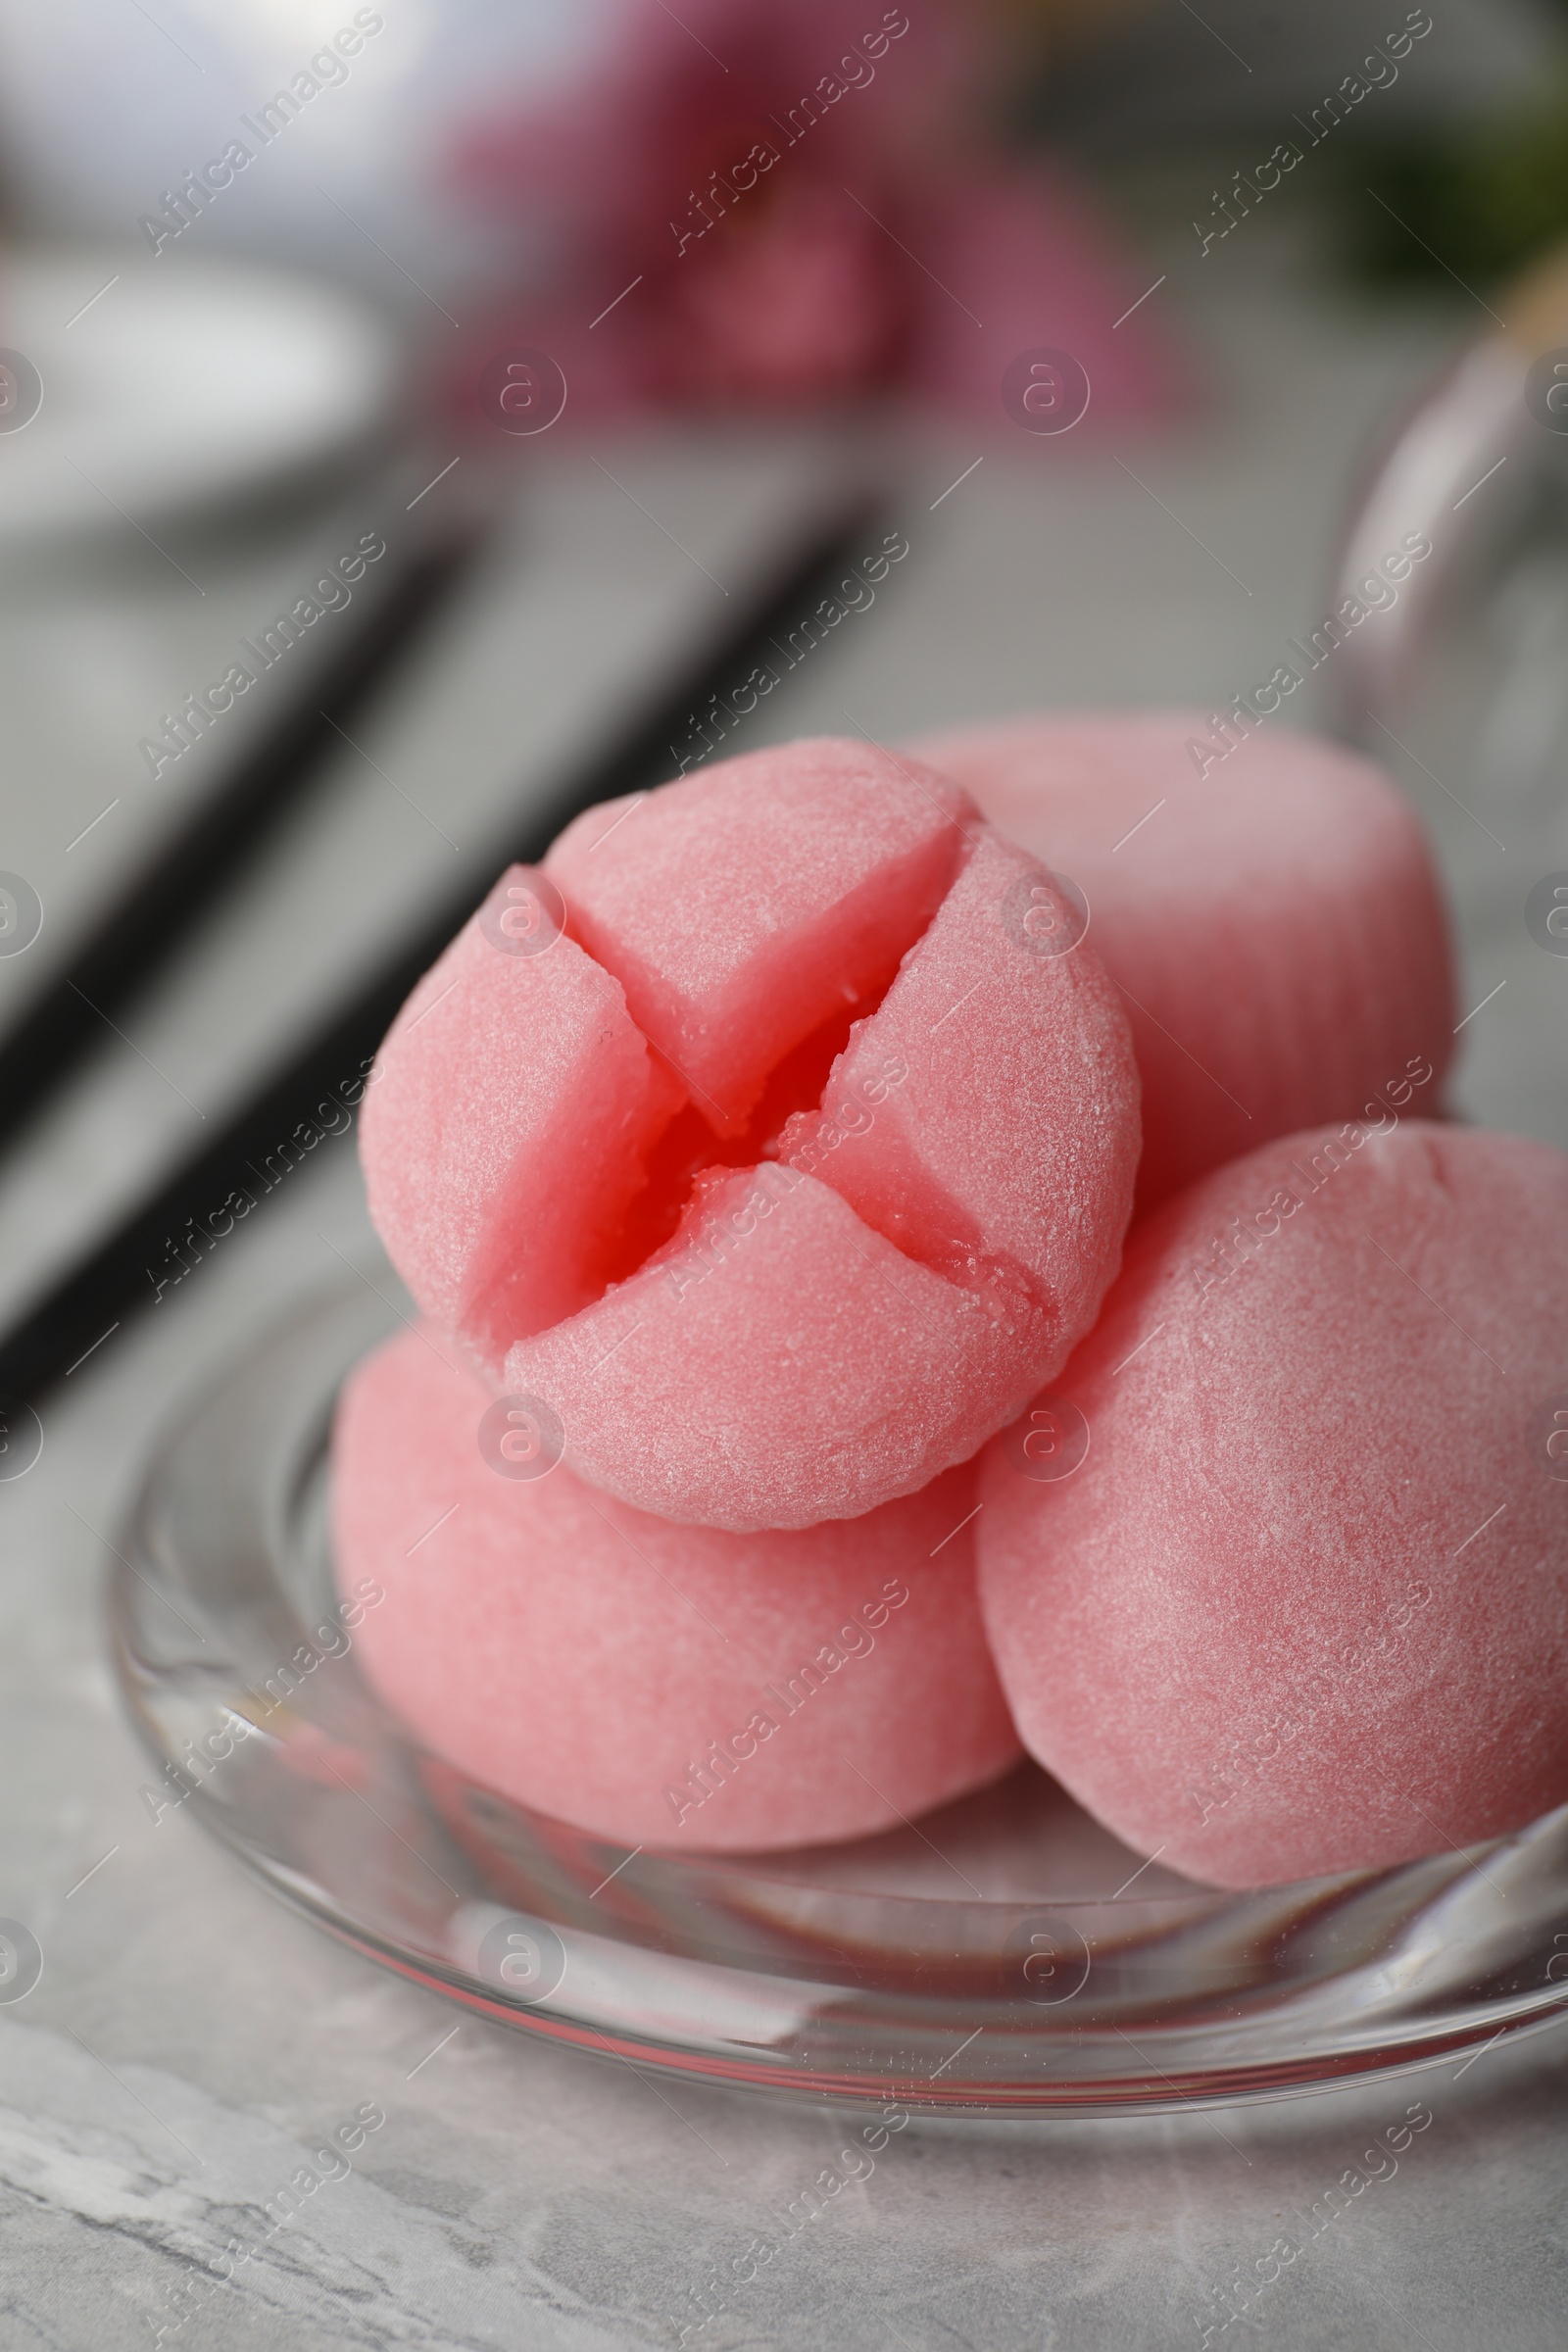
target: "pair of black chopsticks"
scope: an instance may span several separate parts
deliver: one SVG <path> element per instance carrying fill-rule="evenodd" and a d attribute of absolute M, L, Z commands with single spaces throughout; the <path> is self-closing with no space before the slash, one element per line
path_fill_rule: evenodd
<path fill-rule="evenodd" d="M 877 500 L 861 495 L 808 530 L 733 621 L 616 740 L 541 802 L 532 794 L 529 817 L 466 866 L 460 882 L 330 1009 L 310 1041 L 260 1082 L 224 1127 L 154 1189 L 0 1339 L 0 1413 L 36 1396 L 114 1337 L 157 1295 L 155 1278 L 184 1230 L 207 1218 L 237 1189 L 256 1195 L 256 1170 L 368 1060 L 403 1000 L 508 862 L 537 860 L 564 823 L 588 806 L 662 779 L 671 769 L 670 746 L 689 732 L 691 711 L 731 690 L 833 583 L 879 511 Z M 298 794 L 339 739 L 331 725 L 377 692 L 396 658 L 442 606 L 464 565 L 469 544 L 456 538 L 416 561 L 329 677 L 318 672 L 232 777 L 141 877 L 0 1049 L 0 1102 L 35 1103 L 98 1031 L 99 1019 L 146 980 L 251 849 L 286 795 Z"/>
<path fill-rule="evenodd" d="M 104 1019 L 145 985 L 263 838 L 319 778 L 348 729 L 442 609 L 479 543 L 471 521 L 422 528 L 414 545 L 389 548 L 383 562 L 355 584 L 359 609 L 331 620 L 325 659 L 311 643 L 287 645 L 285 657 L 299 673 L 293 690 L 255 727 L 231 766 L 151 855 L 36 999 L 0 1040 L 0 1095 L 8 1146 L 15 1143 L 23 1120 L 64 1080 L 88 1047 L 102 1038 Z M 375 498 L 363 492 L 354 511 L 372 512 Z"/>

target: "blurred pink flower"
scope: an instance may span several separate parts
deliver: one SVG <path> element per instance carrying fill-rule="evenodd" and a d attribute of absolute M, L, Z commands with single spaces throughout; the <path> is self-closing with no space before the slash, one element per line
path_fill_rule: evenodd
<path fill-rule="evenodd" d="M 889 389 L 939 399 L 1004 424 L 998 392 L 1004 368 L 1021 349 L 1045 343 L 1070 350 L 1090 375 L 1096 421 L 1152 414 L 1170 405 L 1178 373 L 1143 316 L 1112 326 L 1142 291 L 1085 198 L 1059 170 L 1023 169 L 998 155 L 983 105 L 1000 57 L 975 16 L 923 0 L 917 18 L 874 0 L 682 0 L 678 15 L 660 0 L 626 0 L 597 70 L 547 108 L 509 107 L 466 135 L 453 170 L 471 201 L 517 211 L 545 228 L 556 262 L 544 294 L 496 308 L 459 368 L 470 388 L 484 360 L 506 345 L 538 345 L 564 370 L 575 420 L 671 408 L 790 409 Z"/>

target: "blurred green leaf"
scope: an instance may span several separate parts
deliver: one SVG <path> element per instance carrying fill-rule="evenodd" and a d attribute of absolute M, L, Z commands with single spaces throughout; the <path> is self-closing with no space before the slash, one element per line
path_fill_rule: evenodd
<path fill-rule="evenodd" d="M 1360 137 L 1343 156 L 1351 266 L 1358 274 L 1378 282 L 1442 278 L 1445 265 L 1465 280 L 1490 280 L 1507 274 L 1568 231 L 1568 67 L 1567 62 L 1525 108 L 1447 137 L 1395 140 Z"/>

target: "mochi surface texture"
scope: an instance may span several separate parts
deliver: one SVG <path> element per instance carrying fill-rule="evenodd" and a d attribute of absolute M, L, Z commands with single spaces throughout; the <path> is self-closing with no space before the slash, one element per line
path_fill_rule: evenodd
<path fill-rule="evenodd" d="M 384 1042 L 366 1100 L 362 1144 L 372 1216 L 417 1301 L 500 1390 L 536 1398 L 563 1424 L 567 1467 L 644 1511 L 738 1532 L 858 1517 L 967 1459 L 1052 1375 L 1092 1321 L 1119 1260 L 1139 1148 L 1138 1084 L 1126 1016 L 1069 904 L 1035 858 L 986 828 L 956 786 L 870 746 L 819 740 L 764 752 L 589 811 L 563 834 L 539 875 L 514 867 L 419 985 Z M 496 941 L 507 896 L 561 914 L 531 928 L 521 953 Z"/>
<path fill-rule="evenodd" d="M 366 1615 L 357 1640 L 369 1678 L 427 1746 L 511 1798 L 623 1843 L 706 1850 L 794 1846 L 880 1831 L 1004 1772 L 1021 1753 L 984 1640 L 974 1582 L 971 1465 L 852 1523 L 747 1536 L 669 1525 L 586 1487 L 561 1465 L 534 1479 L 498 1475 L 477 1442 L 491 1393 L 436 1334 L 402 1333 L 358 1366 L 340 1400 L 333 1442 L 332 1503 L 335 1566 L 343 1591 L 371 1574 L 387 1597 Z"/>
<path fill-rule="evenodd" d="M 1202 1881 L 1242 1887 L 1397 1862 L 1515 1831 L 1568 1797 L 1568 1157 L 1539 1142 L 1423 1122 L 1382 1131 L 1338 1127 L 1279 1141 L 1204 1179 L 1138 1228 L 1102 1317 L 1059 1385 L 1090 1430 L 1082 1464 L 1056 1481 L 1029 1476 L 1016 1429 L 988 1447 L 981 1474 L 980 1589 L 993 1649 L 1025 1744 L 1098 1817 L 1131 1844 Z"/>
<path fill-rule="evenodd" d="M 1143 1086 L 1144 1150 L 1137 1194 L 1143 1210 L 1213 1167 L 1279 1136 L 1332 1119 L 1378 1118 L 1421 1071 L 1418 1114 L 1436 1115 L 1455 1020 L 1449 938 L 1431 852 L 1416 813 L 1372 762 L 1284 726 L 1258 730 L 1200 775 L 1191 746 L 1215 747 L 1215 728 L 1196 711 L 1025 718 L 922 739 L 919 756 L 966 788 L 991 823 L 1077 884 L 1091 906 L 1091 935 L 1130 1015 Z"/>

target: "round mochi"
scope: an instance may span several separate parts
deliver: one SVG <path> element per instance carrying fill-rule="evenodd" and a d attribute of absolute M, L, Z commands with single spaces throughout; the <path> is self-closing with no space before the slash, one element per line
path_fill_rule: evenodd
<path fill-rule="evenodd" d="M 1229 748 L 1214 719 L 1181 711 L 1024 718 L 922 739 L 919 755 L 964 787 L 992 824 L 1078 884 L 1091 908 L 1091 936 L 1126 1005 L 1143 1084 L 1144 1148 L 1137 1198 L 1145 1209 L 1212 1168 L 1276 1137 L 1332 1119 L 1379 1118 L 1382 1104 L 1409 1102 L 1412 1078 L 1431 1116 L 1452 1049 L 1453 986 L 1447 928 L 1430 848 L 1414 811 L 1384 773 L 1369 761 L 1289 728 L 1259 729 Z"/>
<path fill-rule="evenodd" d="M 1207 1177 L 1138 1229 L 1102 1319 L 1054 1395 L 987 1450 L 981 1475 L 980 1588 L 992 1646 L 1025 1744 L 1084 1804 L 1132 1844 L 1203 1881 L 1240 1887 L 1397 1862 L 1508 1833 L 1568 1799 L 1568 1156 L 1532 1140 L 1389 1118 L 1380 1133 L 1352 1124 L 1279 1141 Z"/>
<path fill-rule="evenodd" d="M 1138 1153 L 1138 1081 L 1125 1015 L 1067 901 L 1035 859 L 980 823 L 963 794 L 931 772 L 864 745 L 817 741 L 734 761 L 577 819 L 536 876 L 514 868 L 416 990 L 377 1056 L 362 1136 L 372 1215 L 415 1297 L 500 1388 L 534 1398 L 562 1423 L 567 1467 L 644 1511 L 737 1532 L 858 1517 L 967 1459 L 1061 1363 L 1094 1317 L 1118 1261 Z M 564 924 L 536 954 L 496 950 L 497 909 L 506 895 L 559 906 Z"/>
<path fill-rule="evenodd" d="M 878 1832 L 1006 1771 L 1021 1753 L 984 1640 L 974 1584 L 972 1467 L 853 1523 L 746 1536 L 669 1525 L 594 1491 L 559 1465 L 535 1479 L 502 1476 L 481 1451 L 479 1430 L 493 1398 L 469 1369 L 443 1356 L 439 1335 L 407 1331 L 359 1365 L 340 1398 L 333 1440 L 332 1511 L 335 1568 L 342 1591 L 372 1578 L 386 1596 L 365 1615 L 358 1639 L 365 1671 L 424 1744 L 506 1796 L 625 1844 L 710 1850 L 788 1847 Z"/>

